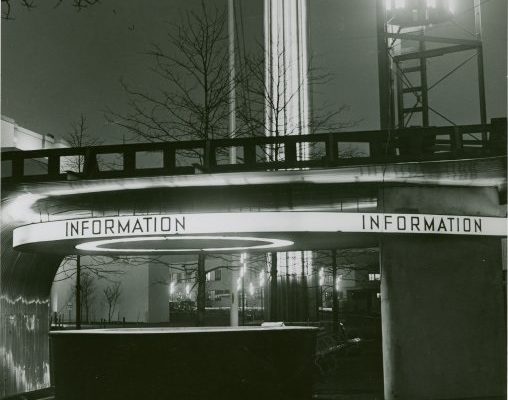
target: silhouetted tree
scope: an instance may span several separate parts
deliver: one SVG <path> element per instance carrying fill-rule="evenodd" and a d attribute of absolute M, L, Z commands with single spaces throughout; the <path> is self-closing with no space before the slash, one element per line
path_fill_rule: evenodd
<path fill-rule="evenodd" d="M 211 7 L 203 0 L 199 12 L 187 11 L 182 18 L 182 24 L 171 26 L 164 44 L 153 44 L 147 54 L 153 62 L 153 70 L 160 90 L 137 89 L 122 80 L 122 85 L 129 98 L 130 111 L 125 114 L 110 111 L 107 116 L 109 121 L 122 127 L 139 139 L 152 142 L 157 141 L 173 141 L 197 139 L 206 140 L 228 136 L 229 100 L 230 89 L 229 80 L 229 58 L 226 31 L 226 12 Z M 203 155 L 198 152 L 188 151 L 186 157 L 202 160 Z"/>
<path fill-rule="evenodd" d="M 278 44 L 276 53 L 277 59 L 267 69 L 264 49 L 260 45 L 258 51 L 245 55 L 239 68 L 238 87 L 239 99 L 237 103 L 237 115 L 239 130 L 248 136 L 277 136 L 298 135 L 305 131 L 310 134 L 319 133 L 334 132 L 355 126 L 360 121 L 348 119 L 345 114 L 349 109 L 349 105 L 333 106 L 324 103 L 318 107 L 309 108 L 308 118 L 297 121 L 288 120 L 291 110 L 305 86 L 309 92 L 317 90 L 330 82 L 334 78 L 331 73 L 313 68 L 309 60 L 306 77 L 294 82 L 294 72 L 292 66 L 286 64 L 287 55 L 285 49 Z M 272 161 L 278 160 L 281 152 L 281 145 L 274 145 L 265 149 L 267 158 Z M 313 158 L 323 156 L 321 149 L 309 143 L 309 156 Z"/>
<path fill-rule="evenodd" d="M 89 126 L 85 115 L 81 114 L 79 118 L 71 123 L 70 129 L 64 137 L 64 140 L 68 143 L 70 147 L 77 147 L 82 148 L 92 146 L 97 146 L 103 144 L 103 140 L 90 134 Z M 84 166 L 84 156 L 80 155 L 75 156 L 65 157 L 61 158 L 62 168 L 69 172 L 82 173 Z"/>
<path fill-rule="evenodd" d="M 108 307 L 108 322 L 111 322 L 111 319 L 114 313 L 119 299 L 121 295 L 121 282 L 114 282 L 107 286 L 103 291 Z"/>
<path fill-rule="evenodd" d="M 21 7 L 28 9 L 35 9 L 40 1 L 36 0 L 1 0 L 2 12 L 2 19 L 12 19 L 12 10 L 13 4 L 17 4 Z M 79 11 L 83 9 L 87 8 L 100 2 L 100 0 L 56 0 L 53 7 L 57 7 L 64 3 L 69 3 Z"/>
<path fill-rule="evenodd" d="M 93 277 L 90 273 L 86 272 L 81 272 L 79 276 L 79 289 L 77 285 L 73 287 L 73 294 L 75 298 L 78 292 L 79 294 L 79 299 L 80 300 L 76 299 L 76 306 L 79 311 L 76 316 L 76 324 L 79 329 L 81 322 L 90 323 L 90 313 L 95 296 L 96 286 L 95 281 Z M 78 300 L 82 306 L 80 308 L 78 305 Z"/>

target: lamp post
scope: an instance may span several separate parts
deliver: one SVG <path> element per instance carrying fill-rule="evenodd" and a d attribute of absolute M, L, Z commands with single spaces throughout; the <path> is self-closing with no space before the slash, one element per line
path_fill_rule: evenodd
<path fill-rule="evenodd" d="M 76 318 L 75 316 L 76 322 L 76 329 L 81 329 L 81 265 L 80 254 L 76 255 L 76 285 L 75 289 L 76 301 Z"/>
<path fill-rule="evenodd" d="M 236 268 L 232 268 L 231 279 L 231 297 L 230 320 L 230 326 L 238 326 L 238 294 L 239 284 L 238 271 Z"/>
<path fill-rule="evenodd" d="M 173 302 L 175 289 L 175 281 L 171 281 L 170 283 L 169 290 L 169 302 L 170 304 L 168 312 L 168 321 L 171 322 L 171 307 Z M 170 275 L 171 277 L 171 274 Z"/>
<path fill-rule="evenodd" d="M 337 256 L 335 248 L 332 252 L 332 276 L 333 280 L 332 295 L 332 320 L 333 324 L 332 328 L 333 334 L 336 339 L 338 338 L 339 326 L 339 317 L 338 290 L 339 282 L 337 272 L 338 267 L 337 264 Z"/>
<path fill-rule="evenodd" d="M 323 294 L 324 276 L 324 272 L 323 268 L 320 268 L 319 273 L 319 290 L 320 294 L 319 305 L 319 316 L 322 321 L 323 319 Z"/>
<path fill-rule="evenodd" d="M 242 325 L 245 325 L 245 281 L 246 265 L 247 253 L 242 253 L 240 258 L 241 270 L 241 279 L 242 299 Z"/>
<path fill-rule="evenodd" d="M 263 317 L 264 319 L 264 314 L 265 310 L 264 309 L 264 295 L 265 275 L 265 271 L 261 269 L 259 278 L 260 296 L 260 303 Z"/>

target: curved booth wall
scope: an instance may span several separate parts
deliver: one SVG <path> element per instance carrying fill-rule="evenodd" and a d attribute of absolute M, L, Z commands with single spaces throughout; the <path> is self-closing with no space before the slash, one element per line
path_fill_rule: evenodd
<path fill-rule="evenodd" d="M 49 386 L 49 345 L 48 341 L 49 321 L 49 300 L 51 285 L 63 256 L 46 255 L 38 258 L 35 254 L 17 252 L 12 249 L 12 231 L 17 225 L 2 223 L 1 235 L 0 297 L 0 398 L 18 393 L 40 389 Z"/>

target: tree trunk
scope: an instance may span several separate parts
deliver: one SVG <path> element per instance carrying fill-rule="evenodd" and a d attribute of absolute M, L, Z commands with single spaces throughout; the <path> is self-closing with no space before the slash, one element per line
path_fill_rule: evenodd
<path fill-rule="evenodd" d="M 198 291 L 197 292 L 197 326 L 203 326 L 204 324 L 205 309 L 206 301 L 206 284 L 205 261 L 205 254 L 200 253 L 198 257 L 197 282 Z"/>
<path fill-rule="evenodd" d="M 76 322 L 76 329 L 81 329 L 81 284 L 80 280 L 81 276 L 81 272 L 80 255 L 76 255 L 76 285 L 75 289 L 76 301 L 76 318 L 75 316 Z"/>
<path fill-rule="evenodd" d="M 333 334 L 336 339 L 340 338 L 339 337 L 339 305 L 338 300 L 337 281 L 338 277 L 337 276 L 337 267 L 336 250 L 332 250 L 332 275 L 333 279 L 332 298 L 332 312 L 333 330 Z"/>
<path fill-rule="evenodd" d="M 270 281 L 270 321 L 277 321 L 278 317 L 278 311 L 277 274 L 277 252 L 273 252 L 271 255 Z"/>

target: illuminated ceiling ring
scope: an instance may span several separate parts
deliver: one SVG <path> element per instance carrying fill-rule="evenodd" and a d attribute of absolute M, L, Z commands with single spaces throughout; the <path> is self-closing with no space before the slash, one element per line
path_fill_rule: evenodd
<path fill-rule="evenodd" d="M 231 251 L 242 251 L 285 247 L 293 245 L 294 241 L 280 239 L 256 237 L 236 236 L 182 236 L 178 235 L 176 236 L 162 236 L 138 237 L 120 238 L 92 241 L 78 244 L 74 247 L 79 251 L 118 253 L 167 253 L 187 251 L 197 252 L 201 251 L 208 252 Z M 256 242 L 262 244 L 247 246 L 219 247 L 191 248 L 160 249 L 148 248 L 117 248 L 107 247 L 107 245 L 122 243 L 160 241 L 162 240 L 198 240 L 247 241 Z"/>

